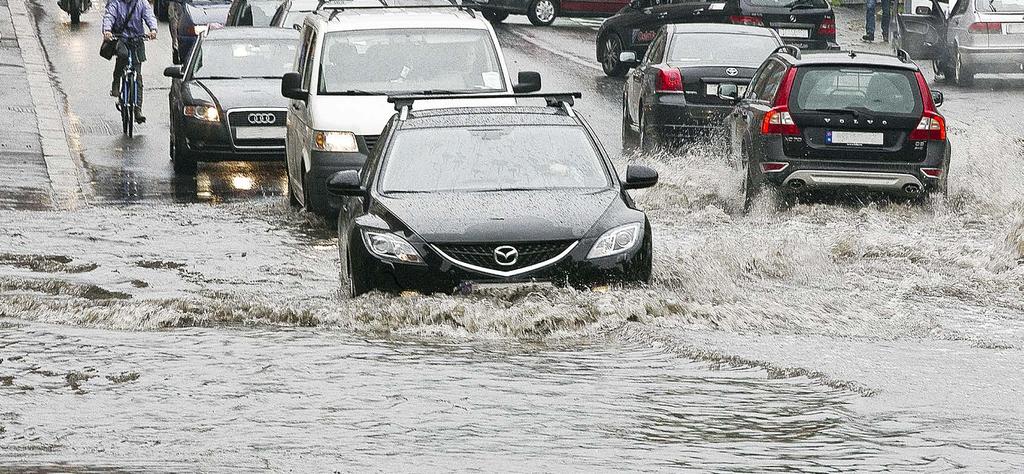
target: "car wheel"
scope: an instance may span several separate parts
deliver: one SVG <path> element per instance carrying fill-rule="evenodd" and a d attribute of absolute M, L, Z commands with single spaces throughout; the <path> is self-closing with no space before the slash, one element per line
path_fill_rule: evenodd
<path fill-rule="evenodd" d="M 641 104 L 639 108 L 638 126 L 639 132 L 638 145 L 641 151 L 645 153 L 650 153 L 656 150 L 660 144 L 659 138 L 656 132 L 652 130 L 648 122 L 646 113 L 644 113 L 643 104 Z"/>
<path fill-rule="evenodd" d="M 508 18 L 509 13 L 500 11 L 490 10 L 483 10 L 482 13 L 483 17 L 490 22 L 496 24 L 501 22 Z"/>
<path fill-rule="evenodd" d="M 530 22 L 536 26 L 547 26 L 553 23 L 557 16 L 558 5 L 556 0 L 533 0 L 530 4 L 527 10 L 527 16 Z"/>
<path fill-rule="evenodd" d="M 751 170 L 749 161 L 745 161 L 743 167 L 745 171 L 742 188 L 743 204 L 743 209 L 745 213 L 750 211 L 754 202 L 763 190 L 759 180 L 753 176 L 753 171 Z"/>
<path fill-rule="evenodd" d="M 638 260 L 632 278 L 635 282 L 646 284 L 650 283 L 651 278 L 653 271 L 653 249 L 650 225 L 645 225 L 645 236 L 642 249 L 638 255 Z"/>
<path fill-rule="evenodd" d="M 958 50 L 957 50 L 954 63 L 954 80 L 956 85 L 964 87 L 970 86 L 973 82 L 974 78 L 974 73 L 969 66 L 965 65 L 962 60 L 962 56 Z"/>
<path fill-rule="evenodd" d="M 628 117 L 628 108 L 625 95 L 625 93 L 623 99 L 622 122 L 622 150 L 623 154 L 627 154 L 634 153 L 638 145 L 637 133 L 632 129 L 632 124 Z"/>
<path fill-rule="evenodd" d="M 194 175 L 197 170 L 198 164 L 194 157 L 186 150 L 182 140 L 177 137 L 177 134 L 172 132 L 170 140 L 170 153 L 175 175 Z"/>
<path fill-rule="evenodd" d="M 365 269 L 359 268 L 358 270 L 353 268 L 352 264 L 351 249 L 346 259 L 346 275 L 343 291 L 348 298 L 354 298 L 370 292 L 374 289 L 366 276 Z"/>
<path fill-rule="evenodd" d="M 616 33 L 611 33 L 602 39 L 602 68 L 605 74 L 610 77 L 620 77 L 624 76 L 628 68 L 623 65 L 619 58 L 622 48 L 622 41 Z"/>

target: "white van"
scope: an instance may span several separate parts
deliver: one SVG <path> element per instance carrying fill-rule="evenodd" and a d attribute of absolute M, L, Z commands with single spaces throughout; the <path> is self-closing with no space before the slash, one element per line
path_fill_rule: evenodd
<path fill-rule="evenodd" d="M 517 84 L 511 81 L 500 46 L 490 24 L 477 12 L 456 5 L 404 7 L 385 7 L 380 2 L 377 6 L 328 4 L 304 20 L 295 72 L 284 75 L 281 94 L 291 99 L 287 117 L 286 139 L 289 195 L 292 204 L 324 216 L 338 210 L 326 191 L 326 179 L 337 171 L 361 168 L 395 109 L 386 99 L 391 95 L 416 94 L 488 94 L 536 91 L 540 89 L 540 75 L 533 72 L 520 72 Z M 420 106 L 448 107 L 466 105 L 515 105 L 514 98 L 468 98 Z"/>

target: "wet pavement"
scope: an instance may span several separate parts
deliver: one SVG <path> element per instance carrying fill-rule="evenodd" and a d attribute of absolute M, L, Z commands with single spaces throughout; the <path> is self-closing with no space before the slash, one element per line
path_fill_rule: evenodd
<path fill-rule="evenodd" d="M 657 470 L 917 470 L 1020 471 L 1024 465 L 1024 202 L 1023 79 L 984 77 L 971 90 L 941 84 L 954 149 L 949 196 L 920 206 L 883 202 L 810 203 L 776 213 L 763 204 L 748 216 L 741 213 L 740 175 L 710 143 L 668 155 L 622 157 L 616 162 L 644 162 L 661 171 L 662 184 L 635 197 L 650 214 L 656 238 L 654 280 L 647 288 L 497 290 L 463 297 L 371 295 L 351 301 L 339 301 L 336 241 L 324 222 L 288 208 L 283 167 L 275 164 L 203 164 L 195 179 L 175 179 L 167 155 L 167 80 L 157 75 L 170 60 L 166 25 L 148 46 L 146 123 L 133 140 L 121 137 L 108 89 L 111 64 L 97 58 L 99 11 L 90 12 L 76 28 L 49 1 L 29 1 L 52 67 L 73 154 L 81 160 L 88 206 L 69 211 L 47 211 L 27 192 L 0 212 L 0 465 L 16 468 L 183 470 L 503 470 L 530 471 Z M 619 151 L 621 81 L 604 77 L 593 57 L 595 21 L 561 21 L 553 28 L 537 28 L 516 17 L 496 29 L 511 69 L 541 71 L 546 90 L 582 90 L 579 106 L 611 151 Z M 857 11 L 839 10 L 841 40 L 856 38 Z"/>

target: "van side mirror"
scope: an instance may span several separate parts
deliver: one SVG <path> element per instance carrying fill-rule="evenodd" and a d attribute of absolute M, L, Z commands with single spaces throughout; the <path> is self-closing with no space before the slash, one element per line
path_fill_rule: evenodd
<path fill-rule="evenodd" d="M 719 84 L 718 97 L 721 99 L 726 100 L 732 102 L 737 102 L 739 99 L 739 93 L 737 84 L 725 83 Z"/>
<path fill-rule="evenodd" d="M 619 55 L 619 60 L 621 64 L 627 65 L 631 67 L 639 64 L 637 57 L 635 52 L 631 51 L 622 51 Z"/>
<path fill-rule="evenodd" d="M 169 78 L 180 79 L 184 76 L 183 72 L 183 68 L 180 66 L 171 66 L 164 69 L 163 74 L 164 76 Z"/>
<path fill-rule="evenodd" d="M 940 91 L 932 91 L 931 94 L 934 105 L 938 107 L 942 105 L 944 101 L 944 94 Z"/>
<path fill-rule="evenodd" d="M 538 72 L 528 71 L 520 71 L 518 74 L 518 81 L 513 87 L 513 92 L 518 93 L 526 93 L 539 91 L 542 86 L 541 76 Z"/>
<path fill-rule="evenodd" d="M 355 170 L 344 170 L 333 173 L 327 181 L 326 189 L 329 194 L 340 197 L 347 196 L 361 196 L 366 194 L 366 190 L 362 188 L 359 172 Z"/>
<path fill-rule="evenodd" d="M 627 190 L 649 188 L 657 184 L 659 177 L 658 173 L 653 169 L 646 166 L 632 164 L 627 166 L 625 182 L 623 184 L 623 189 Z"/>
<path fill-rule="evenodd" d="M 296 100 L 304 101 L 308 100 L 309 91 L 302 89 L 302 76 L 297 72 L 288 72 L 282 77 L 281 88 L 281 92 L 284 97 Z"/>

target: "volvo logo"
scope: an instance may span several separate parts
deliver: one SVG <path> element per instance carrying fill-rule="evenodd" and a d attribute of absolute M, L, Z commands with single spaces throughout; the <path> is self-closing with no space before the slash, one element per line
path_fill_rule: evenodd
<path fill-rule="evenodd" d="M 495 261 L 498 265 L 505 266 L 511 266 L 517 263 L 519 254 L 516 248 L 509 246 L 500 246 L 494 249 L 493 253 Z"/>
<path fill-rule="evenodd" d="M 247 118 L 248 122 L 253 125 L 273 125 L 276 121 L 276 116 L 272 113 L 250 113 Z"/>
<path fill-rule="evenodd" d="M 790 18 L 790 22 L 792 23 L 796 23 L 797 21 L 797 17 L 795 15 L 791 15 Z"/>
<path fill-rule="evenodd" d="M 727 68 L 725 72 L 729 76 L 736 76 L 738 75 L 738 71 L 736 68 L 730 67 L 731 68 Z"/>

